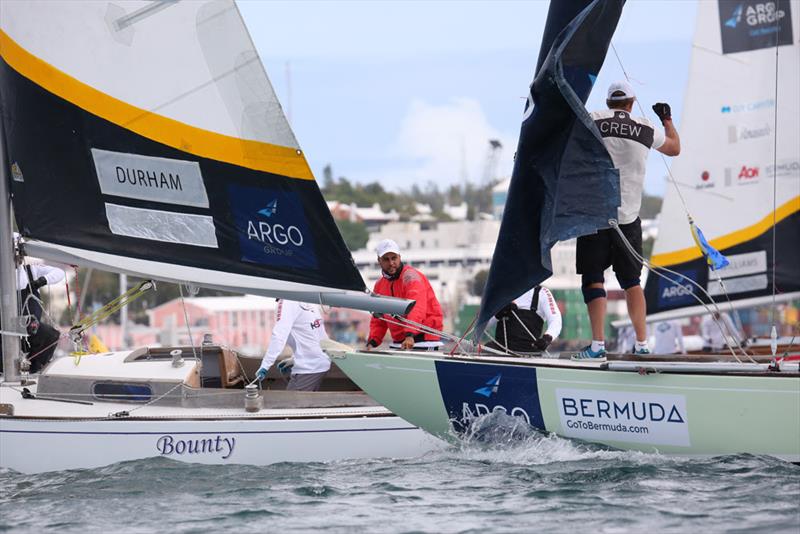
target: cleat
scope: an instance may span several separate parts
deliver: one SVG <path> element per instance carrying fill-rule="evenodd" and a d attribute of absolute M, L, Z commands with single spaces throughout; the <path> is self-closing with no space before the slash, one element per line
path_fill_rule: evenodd
<path fill-rule="evenodd" d="M 602 349 L 598 351 L 593 351 L 590 344 L 583 349 L 579 352 L 572 355 L 570 360 L 579 361 L 606 361 L 606 351 Z"/>
<path fill-rule="evenodd" d="M 633 354 L 639 356 L 648 355 L 652 354 L 648 348 L 644 348 L 642 349 L 635 349 L 633 353 Z"/>

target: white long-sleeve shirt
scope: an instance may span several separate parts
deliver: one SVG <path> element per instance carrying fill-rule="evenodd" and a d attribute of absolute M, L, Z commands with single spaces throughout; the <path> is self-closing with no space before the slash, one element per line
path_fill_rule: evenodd
<path fill-rule="evenodd" d="M 682 332 L 682 328 L 679 321 L 675 320 L 658 322 L 654 326 L 654 335 L 655 339 L 654 354 L 673 354 L 677 352 L 686 353 L 684 346 Z"/>
<path fill-rule="evenodd" d="M 546 287 L 541 287 L 539 292 L 537 304 L 535 310 L 537 314 L 544 320 L 547 326 L 545 334 L 550 335 L 554 341 L 559 334 L 562 328 L 562 317 L 559 309 L 550 291 Z M 513 301 L 521 309 L 534 309 L 532 305 L 532 301 L 535 288 L 533 288 Z"/>
<path fill-rule="evenodd" d="M 58 283 L 65 279 L 66 275 L 62 269 L 43 264 L 29 264 L 32 276 L 31 281 L 35 281 L 40 277 L 44 276 L 47 281 L 48 285 Z M 24 290 L 29 284 L 28 275 L 26 271 L 25 265 L 17 266 L 17 290 Z"/>
<path fill-rule="evenodd" d="M 294 363 L 292 374 L 306 374 L 326 372 L 330 367 L 330 360 L 320 347 L 320 341 L 328 339 L 323 320 L 318 305 L 303 303 L 282 299 L 278 301 L 276 324 L 272 331 L 268 348 L 262 360 L 261 368 L 269 369 L 275 362 L 287 343 L 292 347 L 294 354 Z"/>
<path fill-rule="evenodd" d="M 741 341 L 741 336 L 731 318 L 726 312 L 722 312 L 718 320 L 714 321 L 713 315 L 708 315 L 704 316 L 701 324 L 701 334 L 705 343 L 713 349 L 719 349 L 727 346 L 726 337 L 733 336 L 735 341 Z M 718 326 L 717 322 L 721 323 Z"/>

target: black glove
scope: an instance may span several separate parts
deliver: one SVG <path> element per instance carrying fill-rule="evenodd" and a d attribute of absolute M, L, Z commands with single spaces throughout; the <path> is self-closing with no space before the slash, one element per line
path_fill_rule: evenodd
<path fill-rule="evenodd" d="M 510 317 L 513 311 L 518 309 L 517 305 L 513 302 L 508 304 L 495 314 L 495 318 L 498 320 L 501 320 L 506 317 Z"/>
<path fill-rule="evenodd" d="M 668 103 L 657 103 L 652 106 L 653 110 L 662 122 L 662 123 L 667 120 L 671 120 L 671 109 Z"/>
<path fill-rule="evenodd" d="M 47 285 L 47 281 L 45 277 L 41 276 L 35 280 L 31 283 L 31 288 L 35 291 L 39 289 L 45 285 Z"/>
<path fill-rule="evenodd" d="M 539 351 L 543 351 L 546 350 L 553 340 L 551 336 L 547 334 L 545 334 L 533 342 L 533 347 Z"/>

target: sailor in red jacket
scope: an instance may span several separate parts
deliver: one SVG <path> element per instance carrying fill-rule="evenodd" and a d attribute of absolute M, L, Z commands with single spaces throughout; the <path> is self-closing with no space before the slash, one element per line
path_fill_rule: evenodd
<path fill-rule="evenodd" d="M 441 307 L 427 278 L 418 270 L 402 263 L 399 247 L 395 241 L 387 239 L 380 242 L 376 248 L 379 263 L 382 270 L 382 277 L 375 283 L 374 292 L 377 294 L 415 300 L 416 304 L 405 318 L 414 323 L 404 325 L 396 324 L 399 320 L 393 320 L 388 316 L 373 317 L 370 323 L 370 330 L 366 349 L 380 346 L 388 328 L 392 339 L 391 348 L 435 350 L 443 344 L 438 336 L 422 332 L 411 325 L 416 322 L 441 332 L 443 325 L 443 316 Z"/>

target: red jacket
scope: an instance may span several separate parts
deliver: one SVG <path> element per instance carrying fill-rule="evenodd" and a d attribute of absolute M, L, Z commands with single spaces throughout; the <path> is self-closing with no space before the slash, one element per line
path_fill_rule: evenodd
<path fill-rule="evenodd" d="M 390 280 L 383 276 L 375 283 L 374 292 L 378 294 L 415 300 L 416 304 L 405 318 L 410 320 L 438 330 L 442 330 L 443 324 L 443 315 L 441 307 L 427 278 L 419 270 L 407 265 L 403 265 L 401 273 L 396 279 Z M 370 329 L 368 341 L 373 341 L 378 345 L 382 342 L 388 327 L 394 342 L 399 343 L 403 341 L 407 333 L 412 333 L 419 342 L 420 331 L 408 325 L 403 326 L 388 322 L 382 319 L 373 317 L 370 322 Z M 424 341 L 439 341 L 439 336 L 424 334 Z"/>

